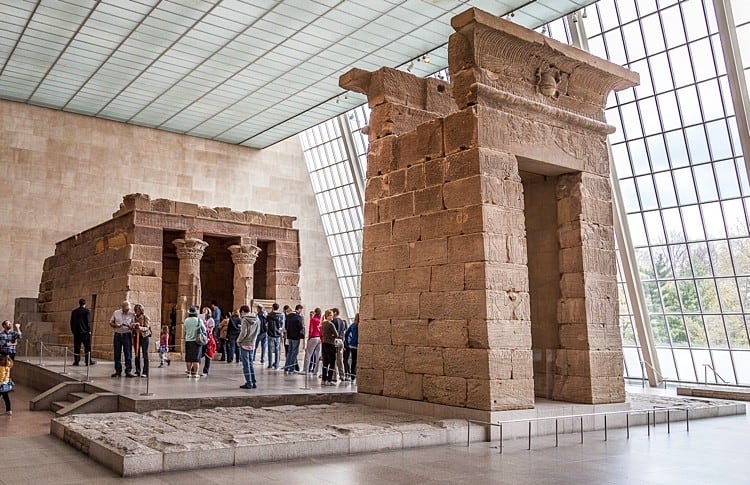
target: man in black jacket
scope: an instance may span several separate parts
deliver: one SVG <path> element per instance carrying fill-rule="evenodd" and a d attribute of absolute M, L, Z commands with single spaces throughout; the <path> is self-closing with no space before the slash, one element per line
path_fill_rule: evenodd
<path fill-rule="evenodd" d="M 304 321 L 302 316 L 303 306 L 299 304 L 295 306 L 295 311 L 286 315 L 285 325 L 286 333 L 286 337 L 289 344 L 289 350 L 286 355 L 286 360 L 284 368 L 285 374 L 291 374 L 300 369 L 297 362 L 300 343 L 304 338 Z"/>
<path fill-rule="evenodd" d="M 227 363 L 240 362 L 240 348 L 236 341 L 240 334 L 241 326 L 241 319 L 238 311 L 236 309 L 230 316 L 227 332 Z"/>
<path fill-rule="evenodd" d="M 273 303 L 271 312 L 266 315 L 266 326 L 268 350 L 268 368 L 279 369 L 280 353 L 280 340 L 285 320 L 284 316 L 279 310 L 279 303 Z"/>
<path fill-rule="evenodd" d="M 348 380 L 349 376 L 345 374 L 343 362 L 343 336 L 348 326 L 344 320 L 340 318 L 340 312 L 338 308 L 332 308 L 333 316 L 332 322 L 336 329 L 338 334 L 338 336 L 335 341 L 336 355 L 336 366 L 337 372 L 334 373 L 334 381 L 337 380 L 336 376 L 338 375 L 338 379 L 342 380 Z"/>
<path fill-rule="evenodd" d="M 73 335 L 74 349 L 74 359 L 73 366 L 79 366 L 81 354 L 80 355 L 81 344 L 83 344 L 85 355 L 85 359 L 86 365 L 93 365 L 96 363 L 91 360 L 91 312 L 86 306 L 86 300 L 82 298 L 79 301 L 79 307 L 72 311 L 70 319 L 70 327 Z"/>

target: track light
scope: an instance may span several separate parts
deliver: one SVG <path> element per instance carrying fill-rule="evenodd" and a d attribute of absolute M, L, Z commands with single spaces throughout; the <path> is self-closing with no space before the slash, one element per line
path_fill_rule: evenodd
<path fill-rule="evenodd" d="M 541 30 L 541 34 L 546 35 L 547 33 L 547 26 L 545 25 L 543 25 Z"/>
<path fill-rule="evenodd" d="M 406 69 L 408 72 L 412 72 L 412 70 L 414 67 L 414 61 L 411 61 L 407 67 Z"/>
<path fill-rule="evenodd" d="M 586 8 L 584 8 L 581 16 L 583 18 L 587 18 L 587 13 Z"/>
<path fill-rule="evenodd" d="M 428 55 L 426 54 L 422 56 L 422 62 L 424 62 L 426 64 L 430 64 L 431 61 Z"/>
<path fill-rule="evenodd" d="M 339 96 L 337 96 L 336 99 L 336 104 L 339 104 L 340 102 Z"/>

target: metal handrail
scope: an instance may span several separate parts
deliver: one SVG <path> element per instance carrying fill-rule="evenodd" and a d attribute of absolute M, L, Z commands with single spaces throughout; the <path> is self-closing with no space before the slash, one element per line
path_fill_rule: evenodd
<path fill-rule="evenodd" d="M 628 410 L 578 414 L 558 416 L 521 419 L 501 421 L 496 423 L 467 419 L 467 447 L 470 446 L 471 423 L 500 427 L 499 447 L 501 455 L 503 452 L 503 425 L 528 422 L 528 450 L 531 450 L 532 422 L 555 420 L 555 447 L 559 446 L 559 431 L 558 424 L 560 419 L 580 419 L 580 443 L 584 444 L 584 425 L 583 421 L 584 417 L 590 417 L 603 416 L 604 420 L 604 440 L 607 441 L 608 437 L 607 417 L 613 415 L 620 415 L 624 414 L 626 417 L 626 425 L 627 439 L 630 439 L 630 425 L 629 423 L 631 414 L 646 414 L 647 420 L 648 435 L 650 436 L 651 420 L 653 414 L 653 425 L 656 425 L 656 411 L 665 411 L 667 426 L 667 432 L 671 433 L 671 428 L 670 411 L 685 411 L 686 421 L 686 429 L 689 433 L 689 407 L 681 406 L 660 407 L 655 406 L 651 409 Z"/>
<path fill-rule="evenodd" d="M 664 388 L 667 388 L 666 380 L 659 370 L 658 370 L 650 363 L 644 360 L 640 360 L 642 371 L 642 388 L 645 387 L 645 383 L 648 378 L 643 368 L 644 365 L 649 367 L 657 376 L 660 381 L 664 384 Z"/>
<path fill-rule="evenodd" d="M 710 369 L 714 375 L 716 377 L 721 380 L 724 384 L 729 384 L 729 382 L 727 381 L 719 375 L 713 367 L 709 364 L 703 363 L 705 364 L 701 364 L 704 366 L 704 384 L 708 384 L 707 379 L 707 375 L 708 369 Z"/>

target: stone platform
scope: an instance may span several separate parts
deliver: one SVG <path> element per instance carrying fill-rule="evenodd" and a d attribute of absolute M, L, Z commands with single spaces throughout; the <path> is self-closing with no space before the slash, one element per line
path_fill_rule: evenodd
<path fill-rule="evenodd" d="M 200 468 L 228 466 L 322 456 L 342 456 L 350 454 L 451 444 L 465 445 L 470 436 L 471 441 L 497 440 L 496 427 L 490 428 L 462 419 L 443 419 L 350 403 L 296 406 L 208 408 L 183 411 L 171 409 L 153 410 L 140 414 L 132 412 L 72 415 L 52 420 L 49 432 L 103 465 L 124 476 Z M 560 433 L 579 433 L 581 422 L 586 432 L 604 429 L 607 424 L 602 414 L 588 415 L 582 420 L 575 416 L 587 413 L 610 413 L 609 429 L 626 427 L 624 411 L 630 411 L 630 426 L 685 420 L 689 408 L 690 420 L 746 413 L 744 403 L 711 399 L 685 398 L 659 394 L 632 392 L 624 404 L 592 406 L 548 401 L 538 403 L 536 409 L 496 413 L 491 421 L 504 423 L 505 440 L 526 439 L 529 420 L 534 420 L 532 436 L 554 435 L 557 421 L 561 424 Z M 667 408 L 675 410 L 668 415 Z"/>
<path fill-rule="evenodd" d="M 103 465 L 124 476 L 200 468 L 240 465 L 266 461 L 280 461 L 305 457 L 326 456 L 411 448 L 466 442 L 467 420 L 432 420 L 408 414 L 371 408 L 363 405 L 337 403 L 323 405 L 197 409 L 189 412 L 173 410 L 157 410 L 141 414 L 128 412 L 122 413 L 76 415 L 54 419 L 51 423 L 51 433 Z M 474 439 L 484 439 L 483 427 L 478 426 L 471 431 Z"/>

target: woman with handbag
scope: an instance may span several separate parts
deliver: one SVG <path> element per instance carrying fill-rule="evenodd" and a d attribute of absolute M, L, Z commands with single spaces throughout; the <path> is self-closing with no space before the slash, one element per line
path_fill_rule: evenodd
<path fill-rule="evenodd" d="M 0 355 L 0 395 L 4 401 L 6 412 L 5 414 L 10 415 L 12 414 L 10 398 L 9 397 L 9 392 L 13 389 L 14 385 L 13 381 L 10 378 L 10 372 L 13 365 L 12 359 L 7 355 Z"/>
<path fill-rule="evenodd" d="M 204 325 L 198 317 L 198 308 L 195 306 L 191 306 L 188 312 L 188 316 L 185 320 L 183 325 L 185 354 L 186 372 L 187 377 L 198 378 L 201 376 L 198 370 L 200 360 L 202 353 L 202 345 L 207 342 L 207 334 Z"/>
<path fill-rule="evenodd" d="M 150 320 L 145 314 L 144 307 L 140 304 L 134 305 L 135 321 L 135 325 L 133 329 L 133 347 L 135 351 L 135 362 L 136 376 L 147 377 L 149 372 L 149 363 L 148 352 L 150 340 L 152 333 L 150 326 Z M 143 367 L 141 367 L 141 355 L 143 360 Z"/>

